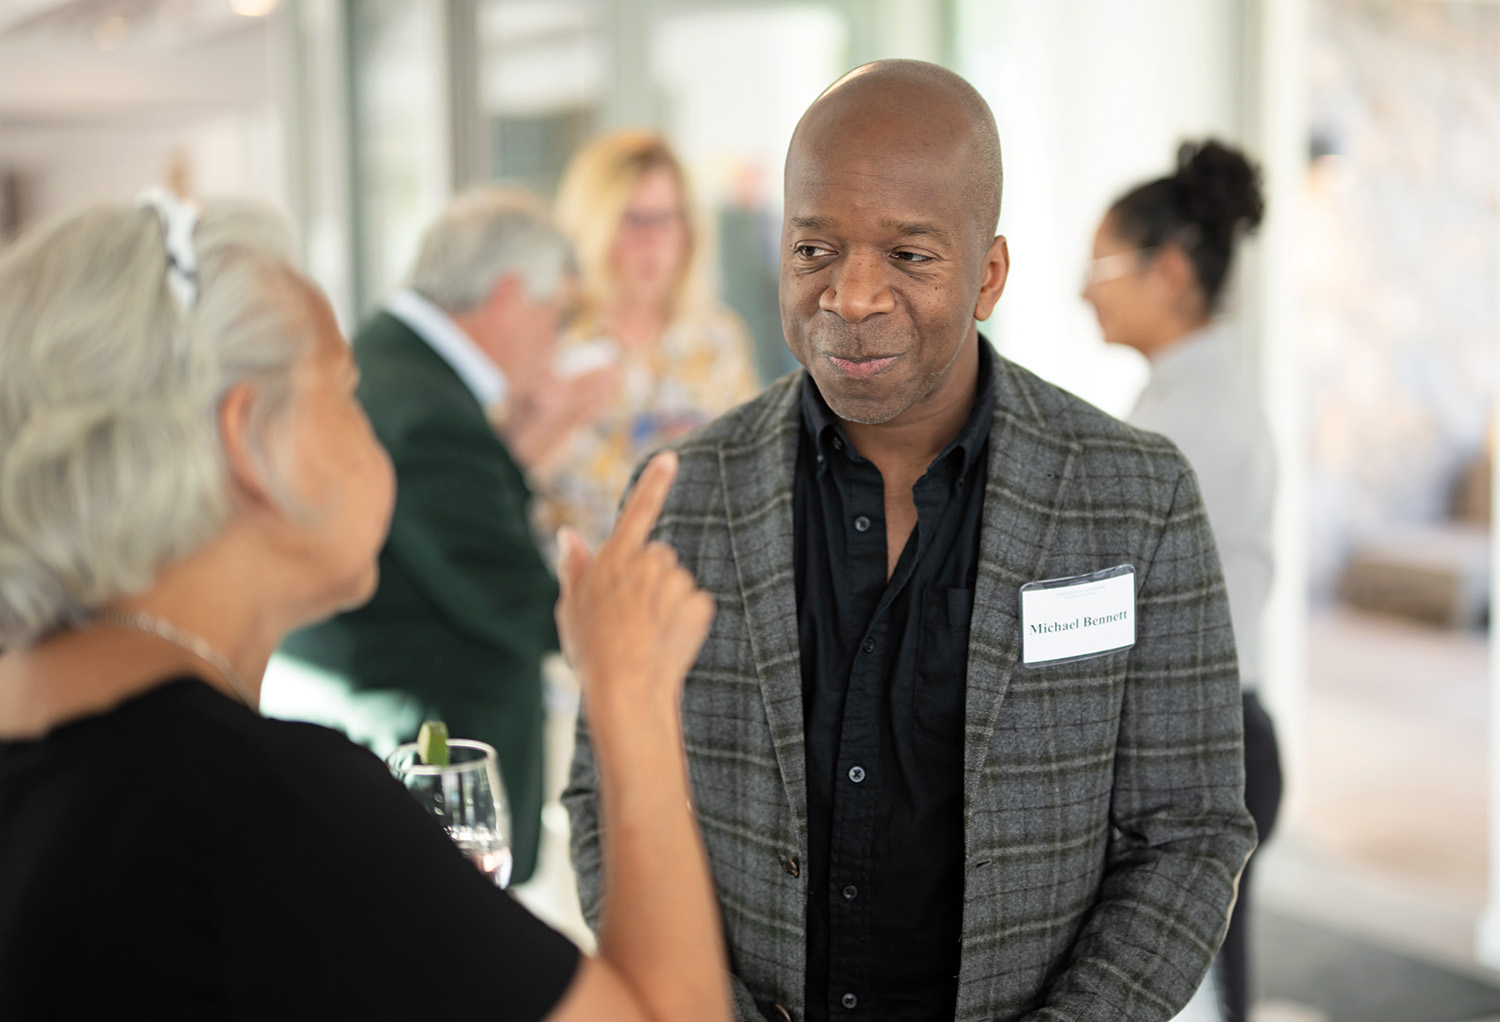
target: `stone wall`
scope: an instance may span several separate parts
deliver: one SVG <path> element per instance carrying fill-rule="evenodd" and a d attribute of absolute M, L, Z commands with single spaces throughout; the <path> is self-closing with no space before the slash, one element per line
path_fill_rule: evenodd
<path fill-rule="evenodd" d="M 1312 571 L 1315 593 L 1330 593 L 1352 545 L 1391 529 L 1447 520 L 1456 481 L 1485 444 L 1500 337 L 1500 38 L 1500 5 L 1424 0 L 1313 0 L 1310 57 L 1311 140 L 1305 223 L 1300 227 L 1311 430 Z"/>

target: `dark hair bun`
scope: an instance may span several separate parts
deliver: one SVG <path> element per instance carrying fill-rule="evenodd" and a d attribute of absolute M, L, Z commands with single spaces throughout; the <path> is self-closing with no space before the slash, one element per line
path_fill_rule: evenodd
<path fill-rule="evenodd" d="M 1222 237 L 1234 235 L 1238 229 L 1254 231 L 1261 222 L 1264 210 L 1260 169 L 1250 163 L 1242 152 L 1211 139 L 1201 142 L 1188 142 L 1181 145 L 1178 154 L 1178 168 L 1173 179 L 1179 191 L 1184 217 L 1206 234 Z"/>

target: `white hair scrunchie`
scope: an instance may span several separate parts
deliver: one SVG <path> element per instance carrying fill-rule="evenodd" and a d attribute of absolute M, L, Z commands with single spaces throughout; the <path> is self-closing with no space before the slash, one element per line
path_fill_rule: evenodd
<path fill-rule="evenodd" d="M 197 256 L 193 241 L 194 230 L 200 218 L 200 213 L 195 205 L 178 197 L 161 186 L 152 186 L 143 190 L 137 198 L 137 206 L 153 208 L 162 222 L 167 263 L 168 282 L 183 311 L 190 311 L 195 305 L 198 297 Z"/>

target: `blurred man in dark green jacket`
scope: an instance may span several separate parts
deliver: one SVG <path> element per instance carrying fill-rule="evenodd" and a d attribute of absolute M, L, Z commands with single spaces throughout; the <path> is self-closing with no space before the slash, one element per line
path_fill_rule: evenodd
<path fill-rule="evenodd" d="M 514 882 L 524 881 L 533 873 L 539 840 L 544 770 L 541 660 L 558 644 L 553 617 L 557 586 L 530 529 L 525 469 L 565 434 L 566 400 L 536 398 L 540 388 L 563 386 L 549 376 L 557 331 L 573 288 L 570 251 L 538 203 L 521 193 L 492 188 L 460 196 L 427 232 L 407 289 L 400 291 L 353 339 L 362 378 L 357 393 L 397 469 L 398 493 L 390 535 L 380 556 L 380 587 L 371 602 L 290 637 L 280 652 L 302 671 L 296 686 L 320 688 L 321 712 L 306 715 L 335 724 L 384 755 L 398 741 L 412 740 L 423 719 L 444 719 L 454 737 L 479 739 L 497 748 L 513 817 Z"/>

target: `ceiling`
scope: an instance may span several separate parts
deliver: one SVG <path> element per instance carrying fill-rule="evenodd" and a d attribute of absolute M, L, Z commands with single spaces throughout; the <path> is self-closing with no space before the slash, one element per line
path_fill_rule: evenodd
<path fill-rule="evenodd" d="M 157 120 L 208 110 L 264 105 L 273 93 L 273 47 L 278 19 L 237 14 L 230 0 L 0 0 L 0 141 L 8 132 L 108 121 Z M 233 0 L 234 5 L 250 4 L 256 0 Z"/>

